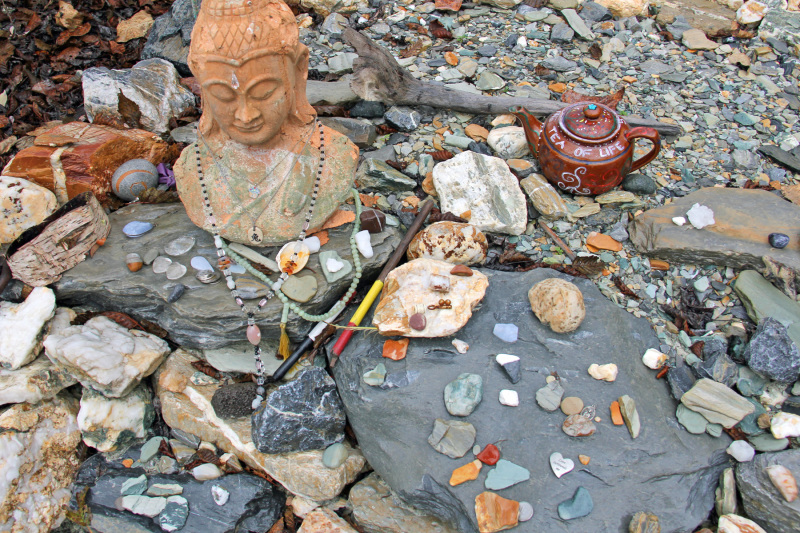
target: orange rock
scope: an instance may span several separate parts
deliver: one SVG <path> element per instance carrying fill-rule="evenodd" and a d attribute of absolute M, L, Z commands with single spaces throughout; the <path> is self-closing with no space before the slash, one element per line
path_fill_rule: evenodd
<path fill-rule="evenodd" d="M 315 236 L 319 238 L 320 242 L 320 246 L 322 246 L 328 243 L 329 241 L 329 236 L 327 231 L 321 231 L 311 235 L 311 236 Z"/>
<path fill-rule="evenodd" d="M 468 221 L 471 219 L 471 210 L 466 210 L 468 211 L 465 211 L 459 215 L 460 217 Z"/>
<path fill-rule="evenodd" d="M 440 11 L 447 10 L 456 12 L 459 11 L 462 5 L 462 0 L 435 0 L 435 8 Z"/>
<path fill-rule="evenodd" d="M 130 468 L 134 462 L 133 459 L 127 458 L 122 461 L 122 463 L 126 468 Z"/>
<path fill-rule="evenodd" d="M 479 142 L 485 142 L 488 136 L 489 132 L 487 129 L 477 124 L 470 124 L 465 128 L 464 132 L 471 138 Z"/>
<path fill-rule="evenodd" d="M 547 87 L 552 91 L 558 93 L 563 93 L 565 92 L 567 88 L 565 84 L 560 82 L 556 83 L 552 83 Z"/>
<path fill-rule="evenodd" d="M 668 262 L 662 260 L 654 259 L 650 259 L 650 265 L 652 270 L 658 270 L 665 271 L 669 270 L 670 266 Z"/>
<path fill-rule="evenodd" d="M 611 404 L 610 408 L 612 423 L 617 426 L 625 424 L 621 414 L 619 402 L 614 400 Z"/>
<path fill-rule="evenodd" d="M 431 196 L 438 197 L 436 190 L 434 185 L 432 172 L 429 172 L 425 178 L 422 183 L 422 188 L 425 193 Z"/>
<path fill-rule="evenodd" d="M 454 66 L 458 65 L 459 63 L 459 56 L 453 52 L 451 51 L 447 51 L 449 52 L 445 52 L 444 56 L 445 60 L 449 65 Z"/>
<path fill-rule="evenodd" d="M 359 193 L 360 199 L 363 206 L 368 208 L 372 208 L 376 206 L 378 201 L 378 197 L 369 194 Z"/>
<path fill-rule="evenodd" d="M 600 250 L 606 250 L 618 252 L 622 250 L 622 244 L 611 237 L 607 235 L 595 232 L 591 232 L 586 239 L 586 244 Z"/>
<path fill-rule="evenodd" d="M 636 78 L 632 76 L 625 76 L 621 79 L 626 82 L 629 83 L 633 83 L 637 81 L 637 78 Z"/>
<path fill-rule="evenodd" d="M 464 482 L 473 480 L 477 478 L 481 469 L 482 465 L 481 461 L 477 460 L 472 461 L 472 462 L 455 469 L 452 474 L 449 482 L 451 486 L 455 486 L 464 483 Z"/>
<path fill-rule="evenodd" d="M 475 502 L 475 510 L 480 533 L 492 533 L 513 528 L 518 524 L 519 502 L 506 499 L 492 492 L 483 492 L 476 497 Z"/>
<path fill-rule="evenodd" d="M 579 461 L 584 465 L 588 465 L 590 461 L 590 457 L 585 455 L 579 455 Z"/>
<path fill-rule="evenodd" d="M 321 230 L 330 229 L 335 228 L 354 221 L 355 219 L 355 213 L 351 211 L 347 211 L 339 209 L 334 212 L 325 222 L 320 229 Z"/>
<path fill-rule="evenodd" d="M 409 342 L 409 338 L 403 338 L 398 340 L 387 339 L 384 344 L 382 353 L 383 357 L 397 361 L 405 358 Z"/>
<path fill-rule="evenodd" d="M 407 204 L 412 207 L 416 208 L 419 204 L 420 203 L 420 199 L 415 196 L 411 195 L 403 199 L 403 203 Z"/>

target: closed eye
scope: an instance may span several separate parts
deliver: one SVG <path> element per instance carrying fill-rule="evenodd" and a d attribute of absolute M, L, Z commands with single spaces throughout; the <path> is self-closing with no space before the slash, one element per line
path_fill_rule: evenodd
<path fill-rule="evenodd" d="M 210 95 L 214 98 L 221 101 L 226 102 L 233 102 L 236 98 L 236 92 L 230 87 L 223 83 L 218 82 L 210 84 L 206 87 Z"/>
<path fill-rule="evenodd" d="M 270 97 L 280 85 L 280 82 L 265 80 L 257 83 L 248 90 L 248 96 L 257 100 L 264 100 Z"/>

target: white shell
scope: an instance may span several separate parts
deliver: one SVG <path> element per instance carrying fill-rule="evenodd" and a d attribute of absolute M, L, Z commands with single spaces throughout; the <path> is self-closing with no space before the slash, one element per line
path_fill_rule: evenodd
<path fill-rule="evenodd" d="M 309 248 L 304 242 L 293 241 L 284 245 L 278 253 L 276 258 L 280 271 L 292 275 L 302 270 L 306 265 L 310 255 Z"/>

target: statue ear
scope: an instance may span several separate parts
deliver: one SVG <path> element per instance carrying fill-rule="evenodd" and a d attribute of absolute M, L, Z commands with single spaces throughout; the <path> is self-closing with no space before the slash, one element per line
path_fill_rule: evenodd
<path fill-rule="evenodd" d="M 297 48 L 297 56 L 295 62 L 295 116 L 303 123 L 308 123 L 312 121 L 315 115 L 315 111 L 308 101 L 306 94 L 306 87 L 308 74 L 309 54 L 309 50 L 305 45 L 299 44 Z"/>

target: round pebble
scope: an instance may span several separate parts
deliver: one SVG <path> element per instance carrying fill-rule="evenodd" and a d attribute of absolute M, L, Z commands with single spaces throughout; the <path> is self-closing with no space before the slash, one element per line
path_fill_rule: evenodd
<path fill-rule="evenodd" d="M 534 516 L 534 510 L 532 505 L 527 502 L 523 501 L 519 502 L 518 519 L 521 523 L 529 520 Z"/>
<path fill-rule="evenodd" d="M 478 455 L 481 451 L 481 447 L 478 445 L 474 445 L 472 451 L 474 455 Z"/>
<path fill-rule="evenodd" d="M 768 237 L 769 243 L 772 247 L 780 249 L 785 248 L 789 243 L 789 236 L 785 234 L 781 233 L 771 233 Z"/>
<path fill-rule="evenodd" d="M 584 403 L 580 398 L 576 397 L 565 397 L 562 401 L 560 407 L 563 413 L 568 416 L 580 413 L 584 407 Z"/>
<path fill-rule="evenodd" d="M 341 443 L 336 443 L 329 446 L 323 453 L 323 462 L 324 466 L 330 469 L 338 468 L 340 466 L 346 461 L 349 455 L 347 447 Z"/>
<path fill-rule="evenodd" d="M 159 251 L 156 249 L 151 249 L 147 251 L 143 257 L 144 264 L 147 265 L 151 265 L 159 255 Z"/>

